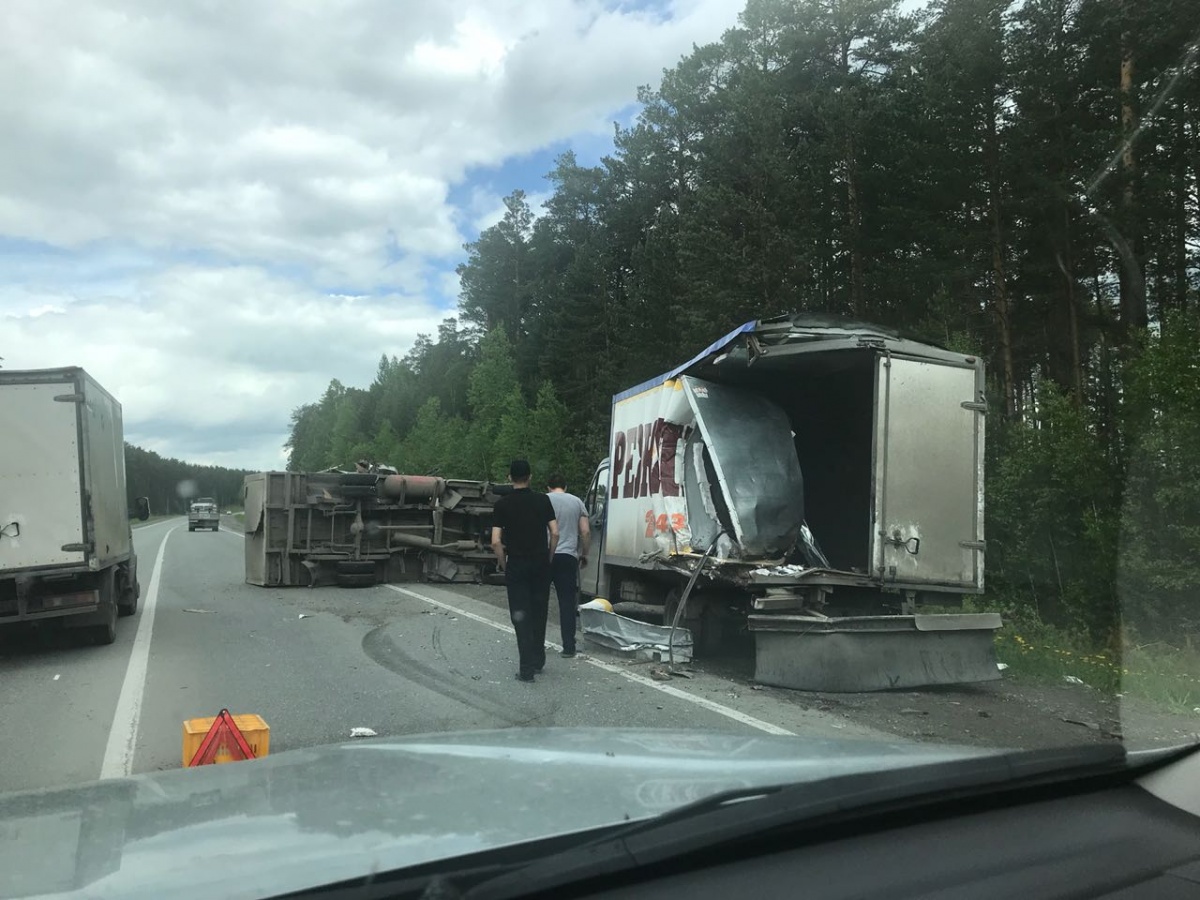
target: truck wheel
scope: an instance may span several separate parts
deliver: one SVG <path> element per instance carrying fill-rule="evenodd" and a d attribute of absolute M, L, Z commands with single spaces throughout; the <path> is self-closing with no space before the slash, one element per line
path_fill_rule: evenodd
<path fill-rule="evenodd" d="M 101 575 L 99 584 L 100 604 L 99 614 L 103 616 L 104 620 L 102 624 L 91 626 L 88 630 L 93 643 L 100 645 L 109 645 L 115 642 L 117 629 L 118 608 L 116 600 L 115 575 L 113 570 L 109 569 Z"/>
<path fill-rule="evenodd" d="M 188 529 L 189 532 L 193 532 L 195 531 L 195 527 L 194 526 L 189 524 Z"/>
<path fill-rule="evenodd" d="M 135 582 L 131 582 L 129 570 L 124 569 L 120 582 L 120 595 L 117 607 L 120 616 L 126 617 L 136 615 L 140 591 L 139 587 Z"/>
<path fill-rule="evenodd" d="M 217 532 L 219 532 L 220 528 L 220 527 L 219 523 L 212 527 L 212 531 Z"/>

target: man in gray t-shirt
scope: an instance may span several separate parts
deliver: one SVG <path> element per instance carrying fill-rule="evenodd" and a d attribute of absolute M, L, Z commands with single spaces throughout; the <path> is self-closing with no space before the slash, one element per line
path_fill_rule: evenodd
<path fill-rule="evenodd" d="M 564 658 L 570 658 L 576 655 L 575 641 L 578 611 L 579 569 L 586 565 L 590 546 L 590 527 L 585 505 L 579 498 L 566 492 L 565 479 L 560 475 L 553 475 L 548 480 L 548 496 L 555 511 L 559 537 L 552 561 L 551 575 L 557 596 Z"/>

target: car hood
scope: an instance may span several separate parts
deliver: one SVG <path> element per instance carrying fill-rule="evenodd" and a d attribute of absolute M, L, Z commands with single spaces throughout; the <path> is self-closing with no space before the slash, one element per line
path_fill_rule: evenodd
<path fill-rule="evenodd" d="M 983 751 L 902 743 L 844 741 L 683 731 L 583 729 L 509 729 L 495 731 L 357 740 L 346 744 L 283 752 L 259 760 L 142 775 L 67 788 L 8 795 L 0 799 L 0 896 L 159 897 L 262 897 L 504 846 L 653 816 L 724 790 L 818 780 L 837 775 L 963 758 Z"/>

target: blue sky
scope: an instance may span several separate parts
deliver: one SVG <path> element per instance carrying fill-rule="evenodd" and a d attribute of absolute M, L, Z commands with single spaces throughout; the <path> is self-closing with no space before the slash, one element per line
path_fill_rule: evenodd
<path fill-rule="evenodd" d="M 0 148 L 0 362 L 6 369 L 82 365 L 122 401 L 128 439 L 161 453 L 200 462 L 257 468 L 280 468 L 291 409 L 320 395 L 331 378 L 365 386 L 381 354 L 404 354 L 418 333 L 431 333 L 455 307 L 462 244 L 499 219 L 504 195 L 520 187 L 536 206 L 546 197 L 545 174 L 564 149 L 591 165 L 611 150 L 613 120 L 631 122 L 638 85 L 658 83 L 662 70 L 734 25 L 743 0 L 666 0 L 629 4 L 593 0 L 461 0 L 457 3 L 348 0 L 338 8 L 301 2 L 165 4 L 152 0 L 101 0 L 80 6 L 60 0 L 11 0 L 0 37 L 0 79 L 22 89 L 0 93 L 7 139 Z"/>

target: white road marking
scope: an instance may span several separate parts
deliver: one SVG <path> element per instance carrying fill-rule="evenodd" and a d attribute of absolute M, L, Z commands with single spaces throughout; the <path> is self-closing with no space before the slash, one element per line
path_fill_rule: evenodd
<path fill-rule="evenodd" d="M 174 516 L 156 522 L 135 524 L 132 526 L 133 530 L 141 530 L 146 528 L 155 527 L 165 524 L 169 524 L 183 517 Z"/>
<path fill-rule="evenodd" d="M 115 713 L 100 771 L 101 779 L 127 776 L 132 772 L 133 758 L 145 686 L 151 637 L 166 545 L 171 533 L 183 525 L 177 523 L 162 539 L 138 618 L 138 627 Z"/>
<path fill-rule="evenodd" d="M 222 524 L 219 528 L 220 532 L 230 534 L 244 539 L 246 535 L 242 532 L 240 532 L 227 528 Z"/>
<path fill-rule="evenodd" d="M 671 685 L 661 683 L 589 656 L 582 661 L 643 686 L 648 687 L 769 734 L 791 736 L 793 732 L 711 700 L 680 689 Z M 389 584 L 384 586 L 399 593 L 455 613 L 511 635 L 515 634 L 512 627 L 453 605 L 396 585 Z M 558 644 L 547 640 L 547 645 L 557 650 L 563 649 Z"/>

